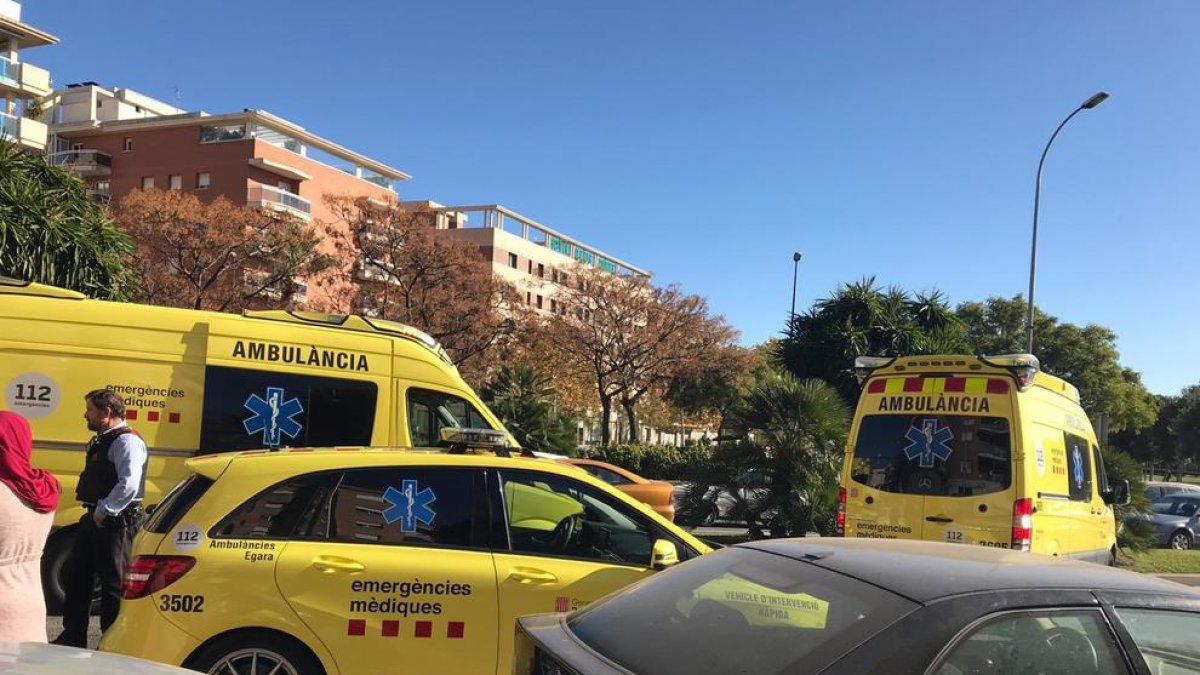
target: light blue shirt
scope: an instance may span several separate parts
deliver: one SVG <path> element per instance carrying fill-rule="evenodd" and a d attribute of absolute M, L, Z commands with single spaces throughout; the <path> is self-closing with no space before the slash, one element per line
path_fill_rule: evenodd
<path fill-rule="evenodd" d="M 107 496 L 97 503 L 97 509 L 106 515 L 115 516 L 125 509 L 136 499 L 143 480 L 143 472 L 147 459 L 147 447 L 141 437 L 134 433 L 126 433 L 117 437 L 109 448 L 107 455 L 109 460 L 115 465 L 118 479 L 117 483 Z M 104 432 L 108 433 L 128 425 L 123 422 Z"/>

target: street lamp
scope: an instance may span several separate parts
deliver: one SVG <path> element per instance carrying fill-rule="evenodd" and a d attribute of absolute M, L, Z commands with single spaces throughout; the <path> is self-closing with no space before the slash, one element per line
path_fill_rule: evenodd
<path fill-rule="evenodd" d="M 1028 353 L 1033 354 L 1034 326 L 1034 298 L 1038 229 L 1038 221 L 1040 202 L 1040 193 L 1042 169 L 1048 152 L 1055 139 L 1064 126 L 1079 112 L 1095 108 L 1110 96 L 1102 91 L 1095 94 L 1081 104 L 1062 121 L 1054 131 L 1042 152 L 1037 171 L 1033 220 L 1030 271 L 1029 284 L 1027 321 Z"/>
<path fill-rule="evenodd" d="M 797 280 L 798 274 L 798 265 L 802 257 L 802 253 L 798 251 L 793 253 L 794 270 L 791 310 L 789 321 L 789 333 L 794 336 L 795 306 Z"/>

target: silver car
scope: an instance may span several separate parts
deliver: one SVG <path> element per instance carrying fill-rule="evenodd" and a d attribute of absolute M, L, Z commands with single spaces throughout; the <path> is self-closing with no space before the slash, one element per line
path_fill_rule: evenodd
<path fill-rule="evenodd" d="M 1164 501 L 1171 496 L 1181 492 L 1200 494 L 1200 485 L 1186 483 L 1153 481 L 1155 482 L 1147 482 L 1145 492 L 1149 501 L 1153 502 Z"/>
<path fill-rule="evenodd" d="M 117 673 L 125 675 L 196 675 L 193 671 L 129 657 L 49 644 L 22 642 L 0 642 L 0 673 L 7 675 L 96 675 L 104 673 Z"/>
<path fill-rule="evenodd" d="M 1184 492 L 1177 492 L 1153 503 L 1151 520 L 1158 529 L 1158 545 L 1179 550 L 1186 550 L 1191 548 L 1200 529 L 1200 493 Z"/>

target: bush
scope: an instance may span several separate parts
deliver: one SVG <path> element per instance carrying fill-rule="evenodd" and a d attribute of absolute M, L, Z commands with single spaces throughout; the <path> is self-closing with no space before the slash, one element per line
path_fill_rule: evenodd
<path fill-rule="evenodd" d="M 1150 510 L 1150 504 L 1145 494 L 1145 484 L 1142 471 L 1135 459 L 1127 453 L 1111 446 L 1102 451 L 1106 472 L 1110 481 L 1125 480 L 1129 481 L 1131 501 L 1129 505 L 1114 508 L 1117 524 L 1117 543 L 1119 548 L 1134 551 L 1143 551 L 1153 546 L 1158 538 L 1155 526 L 1144 517 Z"/>
<path fill-rule="evenodd" d="M 691 445 L 681 448 L 665 445 L 627 444 L 619 444 L 590 451 L 587 457 L 616 465 L 629 470 L 645 478 L 661 480 L 687 480 L 695 471 L 695 467 L 711 458 L 711 450 L 705 445 Z"/>

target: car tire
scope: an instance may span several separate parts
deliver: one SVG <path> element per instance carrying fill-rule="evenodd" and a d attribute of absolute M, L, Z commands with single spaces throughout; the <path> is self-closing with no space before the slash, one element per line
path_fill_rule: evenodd
<path fill-rule="evenodd" d="M 41 561 L 42 579 L 43 590 L 48 613 L 55 615 L 61 614 L 65 598 L 65 568 L 74 540 L 74 528 L 58 530 L 50 537 L 45 546 Z"/>
<path fill-rule="evenodd" d="M 58 616 L 62 614 L 65 598 L 65 585 L 67 561 L 75 542 L 75 526 L 58 530 L 50 536 L 44 549 L 41 562 L 43 592 L 48 614 Z M 97 578 L 92 595 L 91 614 L 99 613 L 101 589 Z"/>
<path fill-rule="evenodd" d="M 263 672 L 271 672 L 280 675 L 326 675 L 322 665 L 309 649 L 295 639 L 281 633 L 265 630 L 247 630 L 224 635 L 203 646 L 184 662 L 184 668 L 212 674 L 251 671 L 237 667 L 256 661 Z"/>
<path fill-rule="evenodd" d="M 1189 550 L 1192 545 L 1192 536 L 1185 530 L 1180 529 L 1173 533 L 1168 540 L 1168 547 L 1175 550 Z"/>
<path fill-rule="evenodd" d="M 712 504 L 699 525 L 708 527 L 716 524 L 720 517 L 719 508 L 716 504 Z"/>

